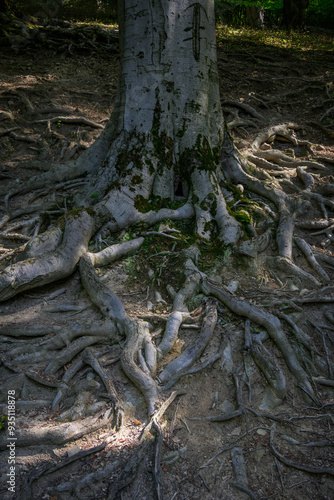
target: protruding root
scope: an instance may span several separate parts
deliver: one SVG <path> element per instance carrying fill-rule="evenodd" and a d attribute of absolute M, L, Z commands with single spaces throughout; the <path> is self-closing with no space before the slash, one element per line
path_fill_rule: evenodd
<path fill-rule="evenodd" d="M 269 229 L 261 235 L 257 237 L 250 240 L 247 240 L 242 243 L 239 248 L 239 252 L 244 255 L 248 256 L 252 258 L 256 258 L 258 254 L 266 250 L 270 243 L 272 238 L 272 229 Z"/>
<path fill-rule="evenodd" d="M 78 422 L 64 423 L 50 428 L 46 427 L 43 428 L 39 427 L 16 431 L 17 439 L 21 446 L 25 446 L 51 444 L 55 444 L 59 445 L 71 440 L 77 439 L 82 436 L 95 431 L 111 423 L 112 412 L 109 408 L 101 414 L 99 418 L 95 416 L 88 417 Z M 0 437 L 0 449 L 6 449 L 8 442 L 6 435 Z"/>
<path fill-rule="evenodd" d="M 321 278 L 326 281 L 330 281 L 330 278 L 317 261 L 310 247 L 302 238 L 296 237 L 295 236 L 294 240 L 299 249 L 300 249 L 309 263 Z"/>
<path fill-rule="evenodd" d="M 200 280 L 200 274 L 195 272 L 190 274 L 187 278 L 184 285 L 175 296 L 173 300 L 173 310 L 168 318 L 163 338 L 158 347 L 158 359 L 161 359 L 168 354 L 175 343 L 180 326 L 185 319 L 190 317 L 186 303 L 187 300 L 191 299 L 195 292 Z"/>
<path fill-rule="evenodd" d="M 247 488 L 248 486 L 248 482 L 246 468 L 245 461 L 242 450 L 238 447 L 234 447 L 231 451 L 231 455 L 233 470 L 235 481 L 236 483 L 241 485 Z"/>
<path fill-rule="evenodd" d="M 260 410 L 271 410 L 280 404 L 284 399 L 286 392 L 286 384 L 284 375 L 273 356 L 266 349 L 259 340 L 257 340 L 255 335 L 253 335 L 250 350 L 252 356 L 256 364 L 263 374 L 269 384 L 266 390 L 266 392 L 260 407 Z"/>
<path fill-rule="evenodd" d="M 293 373 L 301 387 L 309 394 L 313 395 L 313 390 L 307 374 L 301 366 L 286 336 L 278 318 L 275 316 L 230 294 L 226 289 L 220 288 L 210 282 L 205 278 L 202 284 L 202 288 L 204 293 L 214 296 L 232 310 L 236 314 L 243 316 L 260 325 L 265 327 L 270 337 L 276 344 L 282 353 L 289 369 Z"/>
<path fill-rule="evenodd" d="M 57 248 L 45 254 L 45 248 L 43 248 L 43 253 L 14 264 L 6 268 L 0 275 L 0 300 L 5 300 L 25 290 L 30 289 L 44 285 L 68 276 L 72 273 L 75 266 L 87 249 L 90 238 L 94 230 L 95 223 L 94 218 L 87 210 L 83 209 L 78 212 L 76 211 L 69 213 L 63 221 L 65 226 L 62 232 L 61 242 Z M 60 230 L 60 225 L 54 229 L 58 234 Z"/>
<path fill-rule="evenodd" d="M 123 369 L 126 374 L 139 389 L 143 394 L 146 400 L 150 415 L 154 413 L 156 403 L 158 400 L 158 391 L 157 386 L 150 372 L 150 368 L 155 372 L 155 351 L 152 347 L 149 333 L 147 323 L 129 318 L 126 314 L 123 306 L 119 298 L 100 280 L 95 271 L 92 263 L 94 256 L 88 253 L 80 260 L 80 269 L 83 284 L 92 301 L 98 306 L 104 315 L 115 320 L 121 332 L 124 332 L 126 336 L 126 344 L 121 357 L 121 364 Z M 147 357 L 147 364 L 141 368 L 137 364 L 137 357 L 142 358 L 141 349 L 144 347 Z M 128 252 L 133 251 L 133 246 L 127 245 Z M 141 237 L 139 244 L 144 240 Z"/>
<path fill-rule="evenodd" d="M 289 258 L 283 257 L 278 256 L 276 257 L 268 257 L 267 261 L 269 269 L 276 269 L 287 275 L 292 275 L 306 283 L 309 286 L 320 286 L 320 282 L 311 274 L 305 271 L 293 263 Z"/>
<path fill-rule="evenodd" d="M 77 498 L 83 498 L 82 491 L 84 488 L 88 487 L 96 497 L 97 497 L 101 490 L 101 482 L 107 481 L 110 477 L 119 467 L 119 462 L 116 460 L 102 469 L 99 469 L 89 474 L 85 474 L 84 476 L 77 477 L 54 487 L 48 487 L 46 491 L 53 496 L 56 493 L 65 494 L 63 493 L 70 494 L 74 492 Z"/>
<path fill-rule="evenodd" d="M 103 441 L 103 443 L 92 448 L 82 450 L 67 458 L 55 464 L 48 464 L 41 469 L 35 470 L 32 474 L 28 474 L 25 478 L 24 483 L 22 489 L 22 496 L 27 500 L 32 500 L 33 498 L 32 486 L 34 482 L 43 476 L 51 474 L 69 465 L 75 461 L 88 456 L 94 453 L 101 451 L 105 448 L 107 443 Z M 48 488 L 48 490 L 53 490 L 53 488 Z M 78 488 L 79 493 L 81 488 Z"/>
<path fill-rule="evenodd" d="M 217 311 L 216 306 L 212 301 L 207 304 L 206 315 L 203 321 L 203 324 L 198 338 L 187 347 L 175 360 L 171 361 L 159 375 L 159 379 L 161 383 L 165 383 L 164 390 L 170 389 L 181 376 L 183 372 L 187 370 L 201 354 L 207 345 L 211 338 L 217 321 Z"/>
<path fill-rule="evenodd" d="M 197 234 L 202 238 L 209 240 L 215 224 L 218 229 L 219 237 L 225 244 L 236 244 L 240 237 L 240 224 L 228 212 L 225 200 L 216 177 L 214 174 L 209 175 L 207 171 L 203 170 L 195 169 L 192 174 L 192 178 L 194 187 L 194 195 L 198 200 L 195 206 L 197 229 Z"/>
<path fill-rule="evenodd" d="M 279 453 L 274 444 L 274 437 L 275 427 L 273 427 L 270 434 L 270 439 L 269 446 L 270 450 L 275 457 L 280 461 L 286 465 L 312 474 L 327 474 L 334 477 L 334 469 L 327 467 L 319 467 L 309 466 L 305 464 L 301 464 L 290 459 L 286 457 Z"/>
<path fill-rule="evenodd" d="M 60 353 L 45 369 L 45 373 L 49 375 L 53 375 L 65 365 L 71 361 L 75 356 L 81 352 L 86 348 L 95 344 L 102 341 L 102 342 L 106 340 L 103 336 L 82 336 L 73 342 Z"/>
<path fill-rule="evenodd" d="M 156 439 L 156 444 L 154 458 L 154 476 L 155 488 L 157 500 L 163 500 L 162 489 L 160 479 L 160 467 L 161 453 L 161 449 L 163 441 L 163 432 L 160 426 L 157 421 L 153 418 L 153 425 L 155 429 L 157 434 Z"/>
<path fill-rule="evenodd" d="M 140 249 L 140 248 L 144 242 L 144 238 L 140 237 L 135 239 L 118 244 L 112 245 L 97 253 L 91 253 L 89 254 L 91 262 L 94 267 L 102 267 L 110 264 L 115 261 Z"/>
<path fill-rule="evenodd" d="M 116 390 L 111 380 L 107 375 L 97 358 L 90 349 L 86 349 L 84 358 L 84 362 L 91 366 L 100 378 L 102 381 L 106 389 L 108 397 L 109 397 L 115 407 L 118 406 L 118 398 Z"/>
<path fill-rule="evenodd" d="M 138 471 L 139 466 L 141 462 L 144 458 L 151 443 L 153 439 L 152 435 L 146 442 L 145 444 L 140 447 L 132 456 L 129 460 L 126 465 L 121 472 L 120 476 L 117 481 L 113 480 L 108 493 L 107 500 L 115 500 L 117 493 L 123 489 L 130 484 L 136 476 Z"/>
<path fill-rule="evenodd" d="M 147 324 L 141 321 L 128 318 L 124 323 L 127 338 L 125 347 L 121 356 L 121 364 L 124 371 L 129 378 L 142 393 L 144 395 L 148 407 L 149 415 L 152 415 L 155 411 L 157 402 L 159 398 L 158 392 L 158 388 L 155 381 L 149 373 L 145 373 L 136 363 L 136 358 L 146 339 L 149 334 L 147 328 Z"/>

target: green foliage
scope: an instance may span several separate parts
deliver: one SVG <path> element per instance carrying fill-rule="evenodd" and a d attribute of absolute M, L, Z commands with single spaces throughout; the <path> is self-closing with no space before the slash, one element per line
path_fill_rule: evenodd
<path fill-rule="evenodd" d="M 283 6 L 283 0 L 215 0 L 216 16 L 217 21 L 232 26 L 241 26 L 245 24 L 246 18 L 246 7 L 253 6 L 264 8 L 265 13 L 264 19 L 266 26 L 274 24 L 279 26 L 282 20 Z M 334 4 L 333 0 L 310 0 L 308 8 L 306 12 L 306 25 L 327 28 L 332 28 L 334 24 Z"/>
<path fill-rule="evenodd" d="M 217 35 L 217 42 L 224 45 L 224 50 L 228 51 L 231 47 L 232 50 L 245 48 L 256 56 L 261 46 L 270 46 L 274 49 L 288 49 L 291 51 L 296 51 L 296 55 L 306 51 L 313 51 L 315 56 L 320 52 L 333 51 L 333 38 L 325 32 L 292 31 L 288 32 L 282 30 L 272 29 L 256 30 L 244 27 L 237 28 L 224 26 L 218 26 L 216 31 Z"/>
<path fill-rule="evenodd" d="M 306 12 L 306 25 L 323 27 L 324 28 L 333 28 L 334 24 L 334 4 L 333 0 L 310 0 L 309 6 Z"/>
<path fill-rule="evenodd" d="M 71 18 L 77 20 L 91 20 L 106 21 L 115 20 L 117 17 L 117 0 L 64 0 L 62 8 L 62 16 L 66 18 Z"/>
<path fill-rule="evenodd" d="M 265 12 L 265 24 L 279 24 L 281 17 L 282 19 L 283 4 L 283 0 L 227 0 L 229 1 L 221 0 L 215 0 L 216 18 L 219 21 L 231 26 L 243 26 L 246 22 L 246 7 L 261 7 Z"/>
<path fill-rule="evenodd" d="M 5 415 L 0 415 L 0 431 L 4 431 L 6 429 L 8 421 L 8 417 Z"/>
<path fill-rule="evenodd" d="M 59 18 L 66 19 L 72 19 L 80 21 L 88 20 L 109 21 L 117 19 L 117 0 L 30 0 L 4 0 L 12 12 L 15 6 L 15 13 L 20 12 L 20 14 L 32 16 L 45 19 Z"/>
<path fill-rule="evenodd" d="M 9 11 L 20 17 L 22 14 L 36 17 L 72 19 L 80 21 L 101 21 L 99 22 L 114 21 L 117 19 L 117 0 L 2 0 L 0 4 L 6 6 Z M 283 0 L 215 0 L 216 16 L 217 21 L 222 22 L 230 26 L 243 26 L 246 21 L 246 7 L 256 6 L 265 9 L 265 24 L 269 26 L 273 24 L 279 26 L 282 20 L 283 4 Z M 306 12 L 306 25 L 328 28 L 332 28 L 334 23 L 334 4 L 333 0 L 310 0 L 308 8 Z"/>

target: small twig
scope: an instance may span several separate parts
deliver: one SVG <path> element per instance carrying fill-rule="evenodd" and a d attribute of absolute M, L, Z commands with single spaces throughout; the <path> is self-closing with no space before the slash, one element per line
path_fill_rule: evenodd
<path fill-rule="evenodd" d="M 326 361 L 330 378 L 333 379 L 333 375 L 332 368 L 330 360 L 330 357 L 326 342 L 325 335 L 322 329 L 317 325 L 313 322 L 310 322 L 315 329 L 321 334 L 324 348 L 326 355 Z"/>
<path fill-rule="evenodd" d="M 290 467 L 296 468 L 296 469 L 315 474 L 328 474 L 334 477 L 334 469 L 327 467 L 315 467 L 304 464 L 297 463 L 287 458 L 278 452 L 274 445 L 274 433 L 276 429 L 272 428 L 270 434 L 269 448 L 273 455 L 279 460 L 286 465 Z"/>
<path fill-rule="evenodd" d="M 20 127 L 12 127 L 14 128 L 7 129 L 3 131 L 0 131 L 0 137 L 4 136 L 5 135 L 9 134 L 14 131 L 20 129 Z"/>
<path fill-rule="evenodd" d="M 198 473 L 198 475 L 200 478 L 203 484 L 207 490 L 208 491 L 210 492 L 210 489 L 203 477 Z"/>
<path fill-rule="evenodd" d="M 166 232 L 152 231 L 148 231 L 150 232 L 146 232 L 140 233 L 140 236 L 162 236 L 175 240 L 179 240 L 181 239 L 174 236 L 164 233 Z"/>
<path fill-rule="evenodd" d="M 252 432 L 256 431 L 260 429 L 265 429 L 263 430 L 269 431 L 272 429 L 267 427 L 262 426 L 258 426 L 249 430 L 241 435 L 235 440 L 214 454 L 212 458 L 207 461 L 207 462 L 198 468 L 201 468 L 199 469 L 208 467 L 209 464 L 216 458 L 221 454 L 229 450 L 235 446 L 235 444 Z"/>
<path fill-rule="evenodd" d="M 318 377 L 312 377 L 312 379 L 313 381 L 322 385 L 334 387 L 334 380 L 326 379 Z M 323 408 L 324 406 L 320 407 Z M 326 404 L 325 406 L 327 406 Z"/>
<path fill-rule="evenodd" d="M 34 472 L 32 475 L 28 475 L 25 479 L 22 489 L 23 496 L 26 500 L 30 500 L 33 498 L 32 493 L 32 486 L 34 482 L 44 475 L 48 475 L 59 470 L 64 467 L 72 463 L 77 460 L 98 452 L 102 450 L 106 447 L 106 442 L 99 445 L 86 450 L 82 450 L 70 457 L 68 457 L 55 465 L 53 464 L 48 464 L 39 471 Z"/>
<path fill-rule="evenodd" d="M 284 491 L 284 487 L 285 488 L 283 479 L 279 463 L 276 457 L 275 458 L 275 462 L 277 470 L 279 475 L 281 486 L 282 486 L 282 490 Z"/>
<path fill-rule="evenodd" d="M 92 121 L 84 117 L 71 117 L 60 116 L 49 119 L 36 120 L 32 123 L 56 123 L 54 122 L 61 123 L 71 123 L 87 125 L 93 128 L 105 129 L 103 128 L 106 128 L 102 125 Z"/>
<path fill-rule="evenodd" d="M 174 391 L 169 398 L 165 401 L 163 403 L 159 409 L 160 410 L 157 410 L 143 430 L 139 441 L 141 443 L 145 440 L 151 429 L 153 424 L 153 420 L 159 421 L 159 419 L 160 419 L 177 396 L 181 396 L 185 394 L 186 394 L 186 392 L 182 390 L 178 390 L 180 391 Z"/>
<path fill-rule="evenodd" d="M 231 481 L 229 484 L 230 484 L 237 489 L 245 493 L 253 500 L 257 500 L 257 498 L 255 494 L 248 488 L 246 486 L 242 485 L 239 483 Z"/>
<path fill-rule="evenodd" d="M 183 423 L 187 430 L 190 435 L 191 433 L 191 432 L 188 425 L 186 421 L 180 417 L 181 422 Z"/>
<path fill-rule="evenodd" d="M 177 402 L 176 408 L 174 414 L 173 420 L 171 428 L 169 432 L 169 436 L 173 436 L 172 435 L 174 431 L 176 420 L 178 408 L 180 401 L 179 399 Z"/>
<path fill-rule="evenodd" d="M 154 418 L 153 420 L 153 425 L 157 432 L 156 445 L 154 459 L 154 478 L 157 500 L 162 500 L 162 494 L 160 478 L 160 465 L 161 449 L 163 441 L 163 432 L 160 426 Z"/>
<path fill-rule="evenodd" d="M 162 256 L 171 255 L 175 256 L 179 254 L 179 252 L 167 251 L 161 251 L 163 252 L 159 252 L 150 256 L 149 256 L 147 260 L 148 260 L 154 257 L 158 256 Z"/>

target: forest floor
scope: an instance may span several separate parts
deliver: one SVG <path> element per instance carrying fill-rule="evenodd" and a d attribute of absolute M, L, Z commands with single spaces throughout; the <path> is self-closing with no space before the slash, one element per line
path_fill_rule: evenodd
<path fill-rule="evenodd" d="M 226 336 L 225 356 L 204 371 L 184 378 L 176 385 L 187 393 L 174 401 L 166 413 L 160 478 L 165 500 L 232 499 L 247 498 L 247 494 L 233 488 L 233 471 L 230 453 L 231 443 L 240 444 L 247 460 L 248 486 L 257 498 L 330 500 L 334 495 L 334 479 L 327 474 L 310 474 L 278 462 L 268 449 L 270 421 L 263 417 L 255 419 L 251 413 L 226 422 L 210 422 L 204 418 L 223 412 L 228 413 L 237 409 L 237 404 L 228 351 L 232 351 L 237 364 L 243 362 L 244 322 L 224 308 L 220 316 L 212 343 L 201 358 L 203 363 L 219 349 L 222 335 Z M 20 46 L 16 53 L 11 47 L 1 48 L 0 85 L 0 177 L 3 185 L 16 178 L 23 181 L 54 163 L 64 163 L 77 155 L 97 138 L 112 112 L 120 61 L 116 51 L 98 50 L 94 47 L 72 48 L 65 44 L 61 51 L 36 45 L 33 50 Z M 334 168 L 334 51 L 329 34 L 290 34 L 278 44 L 278 38 L 246 32 L 221 30 L 218 34 L 218 59 L 223 107 L 229 122 L 237 109 L 241 118 L 251 118 L 238 104 L 249 104 L 264 117 L 264 123 L 241 126 L 233 130 L 236 144 L 241 152 L 251 143 L 261 127 L 291 122 L 297 123 L 305 138 L 312 143 L 313 157 Z M 110 431 L 103 429 L 67 443 L 16 448 L 16 494 L 8 492 L 9 450 L 0 453 L 1 499 L 23 498 L 24 482 L 29 478 L 35 500 L 79 498 L 73 493 L 56 491 L 56 485 L 114 464 L 108 479 L 92 492 L 84 486 L 80 498 L 106 498 L 109 482 L 113 480 L 135 450 L 146 419 L 146 407 L 140 394 L 126 378 L 117 361 L 120 352 L 115 348 L 108 351 L 103 359 L 126 408 L 126 417 L 123 427 L 102 450 L 38 478 L 32 475 L 42 467 L 102 443 Z M 99 320 L 100 314 L 90 303 L 82 287 L 78 272 L 62 282 L 24 293 L 0 305 L 1 323 L 49 325 L 52 336 L 54 327 L 74 321 Z M 166 293 L 165 282 L 176 283 L 175 268 L 167 259 L 152 257 L 145 248 L 139 254 L 106 269 L 105 278 L 112 289 L 123 298 L 128 315 L 136 316 L 159 315 L 163 317 L 171 309 L 171 300 Z M 304 418 L 299 395 L 291 382 L 291 390 L 280 410 L 284 418 L 293 418 L 284 425 L 285 434 L 298 441 L 330 441 L 332 445 L 319 448 L 296 445 L 281 436 L 279 449 L 282 454 L 295 462 L 333 468 L 333 406 L 326 406 L 322 411 L 314 410 L 311 418 Z M 305 291 L 287 281 L 281 284 L 264 268 L 259 275 L 242 263 L 236 270 L 229 266 L 229 255 L 223 255 L 217 262 L 208 251 L 201 265 L 215 279 L 225 284 L 236 282 L 238 296 L 259 305 L 269 307 L 303 297 Z M 61 412 L 50 412 L 50 404 L 55 395 L 55 389 L 30 380 L 21 387 L 16 377 L 3 365 L 0 369 L 0 379 L 5 391 L 1 396 L 0 414 L 6 414 L 7 390 L 16 390 L 16 426 L 21 429 L 39 426 L 45 428 L 53 426 Z M 324 322 L 322 305 L 311 303 L 297 311 L 306 330 L 321 353 L 326 349 L 333 360 L 334 346 L 334 325 L 328 325 L 326 332 L 327 345 L 313 323 L 319 326 Z M 152 499 L 153 495 L 150 487 L 152 462 L 149 458 L 141 464 L 137 478 L 118 495 L 123 499 Z M 266 386 L 249 358 L 248 363 L 251 391 L 244 387 L 245 405 L 258 409 Z M 311 236 L 308 232 L 307 243 L 333 256 L 333 243 L 326 244 L 324 234 Z M 197 330 L 182 329 L 181 339 L 166 363 L 190 342 Z M 334 403 L 333 387 L 318 386 L 318 396 L 322 405 Z M 0 240 L 0 249 L 23 244 L 13 238 Z M 293 148 L 290 142 L 276 142 L 275 147 L 290 153 Z M 334 183 L 334 175 L 316 177 L 318 182 Z M 20 206 L 32 203 L 32 194 L 19 199 Z M 294 151 L 297 157 L 304 157 L 310 152 L 299 149 Z M 226 451 L 202 468 L 217 452 L 227 447 Z M 56 307 L 66 304 L 74 307 L 62 312 Z M 15 197 L 10 203 L 10 210 L 19 208 Z M 90 126 L 85 120 L 67 121 L 68 117 L 90 119 Z M 163 302 L 153 294 L 154 289 L 163 296 Z M 30 406 L 20 406 L 20 400 L 30 401 Z M 2 338 L 0 352 L 6 345 L 6 338 Z M 328 274 L 333 280 L 334 272 L 329 269 Z M 191 231 L 188 222 L 183 230 Z M 99 243 L 92 241 L 92 249 Z"/>

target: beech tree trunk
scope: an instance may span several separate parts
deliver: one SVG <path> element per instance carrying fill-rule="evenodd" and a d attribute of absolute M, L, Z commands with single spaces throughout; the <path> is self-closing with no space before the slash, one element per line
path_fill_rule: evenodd
<path fill-rule="evenodd" d="M 105 196 L 117 189 L 117 193 L 109 196 L 105 206 L 121 226 L 130 221 L 131 213 L 146 211 L 149 198 L 173 201 L 176 196 L 190 199 L 196 211 L 198 235 L 209 239 L 214 223 L 218 228 L 218 232 L 225 243 L 235 242 L 238 237 L 239 229 L 233 218 L 229 216 L 219 185 L 222 176 L 221 165 L 221 153 L 224 134 L 224 122 L 220 102 L 217 67 L 213 0 L 199 2 L 159 0 L 159 2 L 128 0 L 119 4 L 121 61 L 122 65 L 115 107 L 110 123 L 99 142 L 112 145 L 104 159 L 102 167 L 98 164 L 98 176 L 94 170 L 90 185 L 90 192 Z"/>
<path fill-rule="evenodd" d="M 43 235 L 32 240 L 20 257 L 21 262 L 8 267 L 0 277 L 0 296 L 4 299 L 32 286 L 40 286 L 70 274 L 86 250 L 91 236 L 104 227 L 113 233 L 140 222 L 149 226 L 166 219 L 196 217 L 196 235 L 208 241 L 213 235 L 227 245 L 236 245 L 241 233 L 241 225 L 228 211 L 222 189 L 226 184 L 222 158 L 224 134 L 224 122 L 220 101 L 215 39 L 214 0 L 193 3 L 189 0 L 180 2 L 175 0 L 127 0 L 119 3 L 121 67 L 117 96 L 112 116 L 100 137 L 80 158 L 69 165 L 57 168 L 45 175 L 48 183 L 86 175 L 86 186 L 74 199 L 75 209 Z M 46 181 L 42 175 L 27 182 L 20 192 L 44 186 Z M 6 198 L 18 192 L 13 189 Z M 53 253 L 50 260 L 45 252 Z M 75 237 L 83 231 L 82 239 Z M 178 206 L 172 207 L 175 200 L 179 202 Z"/>

